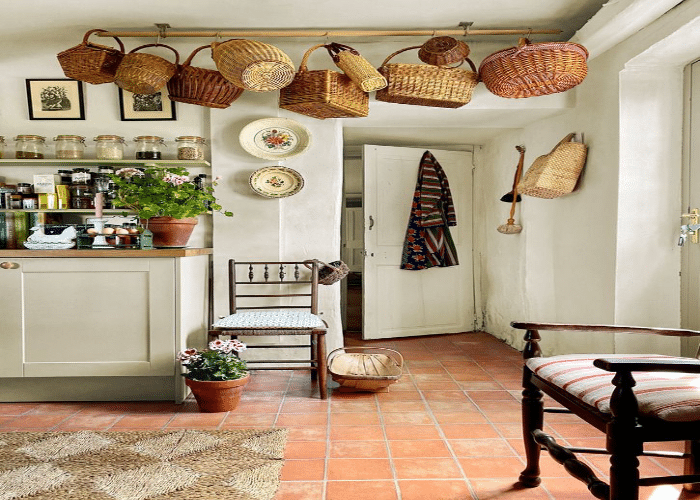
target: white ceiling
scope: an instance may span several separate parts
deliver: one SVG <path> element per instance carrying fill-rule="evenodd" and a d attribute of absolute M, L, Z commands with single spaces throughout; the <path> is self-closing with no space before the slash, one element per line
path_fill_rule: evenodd
<path fill-rule="evenodd" d="M 473 29 L 507 28 L 528 29 L 562 29 L 561 35 L 532 36 L 533 41 L 568 40 L 601 8 L 605 0 L 537 0 L 533 2 L 518 0 L 445 0 L 435 3 L 424 0 L 353 0 L 346 2 L 325 0 L 60 0 L 3 1 L 2 27 L 0 31 L 0 46 L 10 50 L 0 52 L 0 60 L 11 61 L 12 54 L 40 49 L 43 40 L 73 46 L 87 30 L 94 28 L 142 30 L 154 29 L 154 23 L 169 23 L 173 29 L 363 29 L 456 29 L 460 22 L 473 22 Z M 559 102 L 552 107 L 546 103 L 527 106 L 519 105 L 498 103 L 479 85 L 471 103 L 458 111 L 371 102 L 369 118 L 345 120 L 345 140 L 347 144 L 378 143 L 411 144 L 418 138 L 432 145 L 453 144 L 479 144 L 506 128 L 517 128 L 532 120 L 549 116 L 568 106 Z M 506 48 L 517 43 L 517 36 L 467 36 L 477 67 L 486 47 Z M 408 46 L 425 41 L 392 36 L 390 41 Z M 338 40 L 347 43 L 375 43 L 377 38 Z M 153 43 L 152 39 L 123 40 L 128 48 L 138 43 Z M 637 0 L 610 0 L 611 4 Z M 481 44 L 481 51 L 473 47 Z"/>

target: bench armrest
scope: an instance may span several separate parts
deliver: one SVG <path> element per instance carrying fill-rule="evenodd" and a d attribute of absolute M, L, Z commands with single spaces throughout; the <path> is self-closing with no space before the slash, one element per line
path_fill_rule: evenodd
<path fill-rule="evenodd" d="M 523 322 L 511 322 L 512 328 L 527 330 L 548 330 L 571 331 L 605 332 L 616 333 L 624 333 L 647 334 L 684 337 L 700 336 L 700 331 L 681 329 L 657 328 L 615 325 L 581 324 L 545 323 Z"/>
<path fill-rule="evenodd" d="M 594 360 L 593 364 L 598 368 L 611 372 L 628 371 L 642 371 L 647 372 L 666 371 L 670 371 L 686 373 L 700 373 L 700 360 L 692 358 L 683 359 L 675 358 L 666 360 L 658 359 L 618 358 L 601 358 Z"/>

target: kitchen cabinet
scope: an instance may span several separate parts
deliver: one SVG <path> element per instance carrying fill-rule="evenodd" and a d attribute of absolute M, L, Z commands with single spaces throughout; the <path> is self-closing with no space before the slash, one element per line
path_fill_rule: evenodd
<path fill-rule="evenodd" d="M 209 305 L 209 273 L 211 249 L 115 250 L 0 250 L 0 364 L 0 401 L 172 399 L 182 401 L 186 391 L 175 356 L 178 351 L 190 346 L 203 347 L 210 318 Z"/>

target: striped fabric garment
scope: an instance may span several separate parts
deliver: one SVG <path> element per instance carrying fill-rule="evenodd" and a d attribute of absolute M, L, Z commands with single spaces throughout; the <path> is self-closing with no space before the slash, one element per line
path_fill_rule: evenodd
<path fill-rule="evenodd" d="M 527 367 L 539 377 L 566 391 L 601 412 L 610 413 L 610 397 L 614 388 L 612 381 L 614 374 L 597 368 L 593 365 L 593 361 L 598 358 L 687 359 L 658 355 L 568 355 L 529 359 L 526 363 Z M 667 421 L 686 422 L 700 420 L 700 375 L 669 372 L 632 372 L 637 385 L 633 389 L 638 400 L 640 415 L 651 416 Z"/>
<path fill-rule="evenodd" d="M 418 270 L 433 267 L 445 267 L 459 265 L 455 246 L 447 226 L 456 226 L 456 215 L 446 174 L 431 152 L 426 151 L 420 161 L 418 177 L 402 253 L 401 269 Z"/>

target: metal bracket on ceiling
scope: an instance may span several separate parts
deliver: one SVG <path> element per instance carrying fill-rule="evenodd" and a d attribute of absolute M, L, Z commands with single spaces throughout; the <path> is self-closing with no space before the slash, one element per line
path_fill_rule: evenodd
<path fill-rule="evenodd" d="M 166 38 L 167 36 L 167 29 L 171 27 L 169 23 L 154 23 L 154 24 L 158 29 L 158 34 L 157 36 L 158 38 L 156 43 L 158 44 L 159 43 L 161 38 Z"/>
<path fill-rule="evenodd" d="M 474 22 L 461 22 L 457 25 L 459 26 L 463 28 L 464 28 L 464 32 L 463 36 L 465 36 L 465 37 L 469 35 L 469 31 L 471 27 L 472 25 L 473 27 Z"/>

